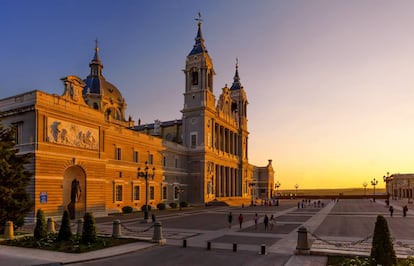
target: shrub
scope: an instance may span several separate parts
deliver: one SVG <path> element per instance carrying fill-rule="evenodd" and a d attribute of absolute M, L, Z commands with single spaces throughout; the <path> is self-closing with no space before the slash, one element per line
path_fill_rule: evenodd
<path fill-rule="evenodd" d="M 91 243 L 95 243 L 97 239 L 96 227 L 95 220 L 92 214 L 88 212 L 84 214 L 84 221 L 82 235 L 82 243 L 86 243 L 84 244 Z"/>
<path fill-rule="evenodd" d="M 381 265 L 386 266 L 397 265 L 397 261 L 396 256 L 390 234 L 386 219 L 382 215 L 378 215 L 375 225 L 371 251 L 371 255 L 370 255 L 374 265 Z"/>
<path fill-rule="evenodd" d="M 188 207 L 188 203 L 184 201 L 180 202 L 180 207 Z"/>
<path fill-rule="evenodd" d="M 36 214 L 36 225 L 34 231 L 34 238 L 37 240 L 39 240 L 47 237 L 47 226 L 45 218 L 44 213 L 41 209 L 39 209 Z"/>
<path fill-rule="evenodd" d="M 157 209 L 161 210 L 165 210 L 166 207 L 165 203 L 158 203 L 157 205 Z"/>
<path fill-rule="evenodd" d="M 175 208 L 177 208 L 177 203 L 173 202 L 172 201 L 169 205 L 170 207 L 174 209 Z"/>
<path fill-rule="evenodd" d="M 70 226 L 69 212 L 66 209 L 63 214 L 60 228 L 58 233 L 57 240 L 58 241 L 66 241 L 70 240 L 72 236 L 72 232 Z"/>
<path fill-rule="evenodd" d="M 133 209 L 131 206 L 125 206 L 122 208 L 122 212 L 125 213 L 132 213 Z"/>
<path fill-rule="evenodd" d="M 148 209 L 146 210 L 150 211 L 151 211 L 151 205 L 143 205 L 141 208 L 142 211 L 145 211 L 146 209 L 146 206 L 148 206 Z"/>

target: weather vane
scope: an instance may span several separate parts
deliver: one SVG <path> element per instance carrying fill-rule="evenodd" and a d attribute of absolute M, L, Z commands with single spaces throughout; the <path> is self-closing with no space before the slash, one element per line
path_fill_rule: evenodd
<path fill-rule="evenodd" d="M 194 19 L 200 23 L 204 20 L 201 19 L 201 12 L 198 12 L 198 18 L 196 18 Z"/>

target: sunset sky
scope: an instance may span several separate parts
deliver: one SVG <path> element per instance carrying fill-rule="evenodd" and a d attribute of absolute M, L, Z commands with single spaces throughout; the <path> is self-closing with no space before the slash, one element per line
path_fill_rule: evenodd
<path fill-rule="evenodd" d="M 51 93 L 63 94 L 60 78 L 71 74 L 85 78 L 89 73 L 89 63 L 93 56 L 95 39 L 99 39 L 100 56 L 104 66 L 103 75 L 121 91 L 128 105 L 126 114 L 143 123 L 152 123 L 156 118 L 163 121 L 181 118 L 183 103 L 185 58 L 192 49 L 197 28 L 195 17 L 201 11 L 203 22 L 202 29 L 206 45 L 215 67 L 214 92 L 217 98 L 225 84 L 231 84 L 235 69 L 236 57 L 239 62 L 239 73 L 248 98 L 249 153 L 250 162 L 259 166 L 267 165 L 267 159 L 272 159 L 276 179 L 282 184 L 280 189 L 293 189 L 296 183 L 302 188 L 362 187 L 364 181 L 379 180 L 379 187 L 383 187 L 382 177 L 387 173 L 414 173 L 414 1 L 362 0 L 335 1 L 295 0 L 284 1 L 268 0 L 255 1 L 239 0 L 180 1 L 176 0 L 134 1 L 73 0 L 69 1 L 10 1 L 0 0 L 0 98 L 36 89 Z"/>

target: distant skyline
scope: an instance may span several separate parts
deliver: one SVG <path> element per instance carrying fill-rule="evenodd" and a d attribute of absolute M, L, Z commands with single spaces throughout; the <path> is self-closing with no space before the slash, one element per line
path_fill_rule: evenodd
<path fill-rule="evenodd" d="M 261 1 L 233 0 L 190 1 L 186 0 L 124 1 L 50 1 L 0 1 L 0 18 L 2 41 L 0 45 L 0 99 L 36 89 L 49 93 L 62 94 L 64 89 L 59 78 L 73 74 L 84 79 L 89 73 L 89 63 L 94 54 L 95 39 L 99 39 L 99 54 L 104 66 L 103 74 L 107 80 L 119 88 L 128 105 L 126 115 L 131 115 L 136 122 L 151 123 L 157 118 L 162 121 L 180 119 L 183 106 L 184 78 L 183 70 L 186 57 L 192 48 L 197 28 L 196 16 L 201 11 L 203 22 L 202 29 L 206 46 L 213 61 L 215 71 L 214 92 L 217 98 L 225 84 L 231 85 L 238 57 L 240 78 L 248 96 L 249 158 L 250 163 L 263 167 L 272 158 L 276 180 L 282 184 L 281 189 L 293 189 L 296 183 L 302 189 L 359 187 L 375 178 L 379 181 L 378 187 L 385 187 L 382 178 L 387 173 L 414 173 L 414 131 L 414 28 L 414 1 L 320 1 L 294 0 L 288 1 L 266 0 Z"/>

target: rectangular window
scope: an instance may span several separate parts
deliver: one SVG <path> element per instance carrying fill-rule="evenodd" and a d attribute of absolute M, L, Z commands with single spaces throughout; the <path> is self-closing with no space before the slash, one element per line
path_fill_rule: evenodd
<path fill-rule="evenodd" d="M 174 190 L 174 198 L 175 200 L 179 199 L 179 192 L 180 194 L 179 190 L 180 192 L 179 187 L 175 187 Z"/>
<path fill-rule="evenodd" d="M 149 190 L 150 194 L 149 192 L 150 196 L 149 194 L 150 200 L 154 200 L 155 198 L 155 187 L 154 186 L 150 186 L 150 192 Z"/>
<path fill-rule="evenodd" d="M 14 132 L 14 136 L 16 146 L 18 144 L 22 144 L 23 128 L 23 122 L 19 122 L 17 123 L 13 123 L 12 125 Z"/>
<path fill-rule="evenodd" d="M 196 148 L 197 144 L 197 133 L 191 133 L 190 138 L 190 147 L 192 148 Z"/>
<path fill-rule="evenodd" d="M 148 164 L 153 164 L 153 154 L 148 154 Z"/>
<path fill-rule="evenodd" d="M 163 186 L 162 189 L 162 198 L 163 200 L 167 200 L 167 186 Z"/>
<path fill-rule="evenodd" d="M 134 186 L 133 189 L 133 200 L 135 201 L 139 201 L 140 199 L 140 186 Z"/>
<path fill-rule="evenodd" d="M 123 186 L 121 185 L 116 185 L 115 190 L 115 200 L 118 201 L 122 201 L 123 199 Z"/>
<path fill-rule="evenodd" d="M 193 70 L 192 75 L 192 85 L 198 85 L 198 72 Z"/>
<path fill-rule="evenodd" d="M 117 160 L 121 160 L 121 148 L 116 148 L 115 151 L 115 159 Z"/>
<path fill-rule="evenodd" d="M 178 168 L 178 159 L 175 159 L 175 168 Z"/>
<path fill-rule="evenodd" d="M 167 157 L 163 156 L 163 165 L 165 168 L 166 164 L 166 158 Z"/>
<path fill-rule="evenodd" d="M 138 162 L 139 160 L 139 156 L 138 151 L 133 151 L 133 162 Z"/>

